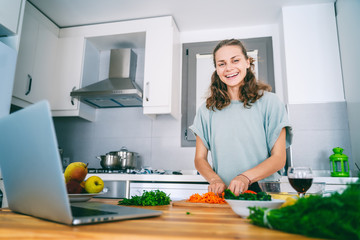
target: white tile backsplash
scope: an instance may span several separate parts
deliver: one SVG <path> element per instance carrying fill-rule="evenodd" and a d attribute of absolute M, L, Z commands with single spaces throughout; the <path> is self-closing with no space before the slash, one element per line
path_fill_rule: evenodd
<path fill-rule="evenodd" d="M 177 137 L 180 141 L 181 131 L 180 133 L 181 121 L 177 120 L 169 115 L 165 115 L 163 116 L 158 116 L 154 122 L 153 120 L 153 130 L 152 137 Z"/>
<path fill-rule="evenodd" d="M 95 136 L 100 136 L 118 138 L 132 138 L 136 137 L 143 138 L 151 138 L 152 126 L 152 120 L 146 116 L 144 116 L 142 112 L 142 108 L 115 108 L 113 109 L 98 109 L 98 117 L 97 121 L 93 123 L 95 130 Z"/>
<path fill-rule="evenodd" d="M 59 145 L 64 149 L 64 157 L 70 157 L 72 162 L 76 161 L 89 162 L 89 166 L 99 168 L 101 162 L 95 157 L 104 154 L 110 151 L 120 150 L 124 145 L 130 151 L 137 152 L 140 157 L 141 166 L 150 166 L 153 168 L 157 168 L 173 170 L 180 170 L 184 169 L 189 170 L 195 169 L 193 162 L 195 152 L 195 148 L 181 148 L 180 141 L 180 121 L 168 115 L 158 116 L 154 119 L 144 115 L 142 108 L 115 108 L 113 109 L 97 109 L 97 122 L 90 122 L 77 118 L 54 118 L 55 126 L 58 138 Z"/>
<path fill-rule="evenodd" d="M 180 136 L 176 137 L 158 137 L 152 139 L 152 163 L 155 168 L 163 168 L 166 170 L 188 170 L 195 169 L 194 164 L 195 148 L 180 148 Z"/>
<path fill-rule="evenodd" d="M 348 130 L 349 128 L 347 113 L 346 102 L 335 102 L 333 103 L 323 103 L 301 104 L 292 104 L 288 105 L 290 119 L 294 128 L 298 130 L 323 130 L 327 129 L 330 130 L 341 129 Z"/>
<path fill-rule="evenodd" d="M 294 166 L 309 166 L 313 169 L 320 170 L 330 170 L 329 158 L 333 153 L 332 149 L 335 147 L 341 147 L 345 150 L 343 153 L 347 155 L 350 159 L 349 164 L 351 160 L 351 148 L 348 134 L 350 132 L 343 130 L 300 130 L 298 131 L 294 131 L 294 135 L 292 149 L 292 158 Z"/>
<path fill-rule="evenodd" d="M 349 158 L 350 169 L 355 173 L 355 166 L 352 158 L 351 151 L 350 135 L 348 122 L 346 102 L 335 102 L 331 103 L 296 104 L 288 104 L 288 110 L 291 123 L 293 127 L 293 143 L 291 147 L 292 151 L 292 163 L 296 166 L 309 166 L 316 170 L 330 170 L 329 156 L 333 154 L 332 148 L 336 147 L 340 147 L 344 149 L 344 152 Z"/>

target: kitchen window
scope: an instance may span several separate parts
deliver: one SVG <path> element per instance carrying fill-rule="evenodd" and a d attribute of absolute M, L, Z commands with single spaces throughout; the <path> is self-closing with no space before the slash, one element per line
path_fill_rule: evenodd
<path fill-rule="evenodd" d="M 192 125 L 196 112 L 197 108 L 205 101 L 212 73 L 215 69 L 213 65 L 212 56 L 212 52 L 219 41 L 211 41 L 213 42 L 183 43 L 182 83 L 182 101 L 181 138 L 181 147 L 195 147 L 196 136 L 189 130 L 189 126 Z M 255 74 L 258 79 L 267 83 L 272 86 L 273 92 L 275 91 L 272 37 L 262 37 L 260 38 L 240 39 L 248 51 L 249 56 L 255 58 Z"/>

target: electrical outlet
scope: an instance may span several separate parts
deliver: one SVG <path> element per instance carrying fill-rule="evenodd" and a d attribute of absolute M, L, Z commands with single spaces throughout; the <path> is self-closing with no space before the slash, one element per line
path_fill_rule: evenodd
<path fill-rule="evenodd" d="M 70 163 L 70 158 L 68 157 L 64 157 L 62 160 L 62 164 L 65 169 Z"/>

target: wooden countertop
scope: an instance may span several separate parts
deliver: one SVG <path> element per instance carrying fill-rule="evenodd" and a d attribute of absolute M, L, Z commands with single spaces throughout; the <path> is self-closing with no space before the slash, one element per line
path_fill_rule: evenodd
<path fill-rule="evenodd" d="M 0 239 L 75 239 L 79 240 L 88 239 L 176 239 L 254 239 L 285 240 L 312 239 L 300 235 L 296 235 L 268 229 L 255 226 L 249 223 L 249 220 L 241 218 L 237 215 L 229 208 L 180 207 L 170 205 L 166 206 L 146 207 L 146 208 L 164 211 L 162 215 L 158 217 L 103 223 L 90 225 L 74 226 L 68 226 L 43 220 L 28 216 L 14 213 L 7 209 L 0 209 Z M 93 199 L 90 201 L 99 201 L 111 204 L 117 204 L 118 201 L 113 199 Z"/>

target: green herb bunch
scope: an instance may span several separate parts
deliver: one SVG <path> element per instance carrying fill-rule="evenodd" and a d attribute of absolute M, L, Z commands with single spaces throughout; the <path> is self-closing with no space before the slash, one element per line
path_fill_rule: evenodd
<path fill-rule="evenodd" d="M 171 199 L 170 198 L 165 192 L 158 190 L 150 191 L 146 191 L 144 190 L 143 194 L 140 196 L 132 196 L 132 197 L 128 199 L 126 198 L 118 202 L 118 205 L 128 205 L 145 206 L 149 206 L 166 205 L 170 204 Z"/>
<path fill-rule="evenodd" d="M 282 208 L 267 210 L 266 208 L 250 207 L 250 213 L 249 218 L 254 225 L 271 228 L 291 233 L 302 234 L 311 237 L 322 238 L 354 240 L 360 240 L 360 180 L 355 184 L 349 184 L 342 194 L 335 193 L 327 197 L 312 195 L 305 198 L 301 198 L 293 205 Z M 267 215 L 264 221 L 264 214 Z"/>
<path fill-rule="evenodd" d="M 256 194 L 252 193 L 243 193 L 238 195 L 240 196 L 236 196 L 231 190 L 227 189 L 224 192 L 224 197 L 225 199 L 234 200 L 248 200 L 267 201 L 271 201 L 271 195 L 268 194 L 264 192 L 260 192 Z"/>

